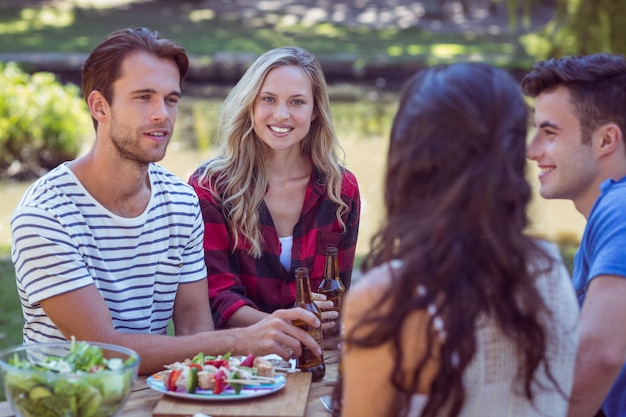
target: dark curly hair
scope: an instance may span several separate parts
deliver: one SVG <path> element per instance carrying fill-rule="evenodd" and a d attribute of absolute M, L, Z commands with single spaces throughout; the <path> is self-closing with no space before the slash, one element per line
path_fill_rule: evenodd
<path fill-rule="evenodd" d="M 402 370 L 403 359 L 412 355 L 401 343 L 403 322 L 410 313 L 436 305 L 436 312 L 430 319 L 431 329 L 439 328 L 433 321 L 435 316 L 441 318 L 446 336 L 443 341 L 437 340 L 437 331 L 428 332 L 427 341 L 429 356 L 438 358 L 439 368 L 431 386 L 423 417 L 439 415 L 443 409 L 449 410 L 449 416 L 458 416 L 464 402 L 463 374 L 476 352 L 477 320 L 482 315 L 490 316 L 506 336 L 518 346 L 520 359 L 518 374 L 526 396 L 532 400 L 534 396 L 533 377 L 540 366 L 544 366 L 551 381 L 562 391 L 553 377 L 546 359 L 547 329 L 541 322 L 549 312 L 534 284 L 536 277 L 552 266 L 554 261 L 534 238 L 524 233 L 528 223 L 526 209 L 531 197 L 531 189 L 525 178 L 528 110 L 516 81 L 505 71 L 481 63 L 458 63 L 423 70 L 409 80 L 403 92 L 391 132 L 384 198 L 387 214 L 382 227 L 372 239 L 370 252 L 363 263 L 363 272 L 396 259 L 403 260 L 403 267 L 394 271 L 393 284 L 382 297 L 395 307 L 386 315 L 379 315 L 374 308 L 356 324 L 357 330 L 346 335 L 345 343 L 365 347 L 378 346 L 391 340 L 397 358 L 392 381 L 397 393 L 396 409 L 390 410 L 389 415 L 406 415 L 412 395 L 416 392 L 422 369 L 430 358 L 424 357 L 408 378 Z M 542 269 L 528 267 L 541 259 Z M 373 329 L 362 337 L 364 327 Z"/>

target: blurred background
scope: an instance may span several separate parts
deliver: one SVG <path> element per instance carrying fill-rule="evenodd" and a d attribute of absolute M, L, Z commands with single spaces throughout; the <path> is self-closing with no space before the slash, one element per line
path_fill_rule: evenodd
<path fill-rule="evenodd" d="M 376 0 L 232 0 L 0 0 L 0 185 L 0 305 L 0 347 L 21 342 L 22 321 L 10 258 L 10 214 L 28 186 L 49 169 L 86 151 L 93 142 L 93 129 L 79 90 L 81 64 L 91 49 L 113 30 L 130 26 L 147 26 L 184 45 L 191 57 L 191 71 L 186 81 L 174 138 L 162 164 L 185 180 L 197 165 L 215 155 L 214 128 L 221 101 L 249 64 L 261 53 L 278 46 L 299 45 L 313 52 L 321 62 L 329 83 L 334 123 L 345 153 L 345 164 L 359 179 L 363 200 L 363 210 L 357 251 L 359 258 L 367 252 L 369 241 L 383 215 L 381 196 L 388 135 L 400 88 L 408 77 L 425 66 L 464 60 L 487 62 L 506 69 L 519 80 L 538 59 L 577 54 L 626 51 L 626 2 L 622 0 L 597 0 L 591 3 L 577 0 Z M 530 209 L 531 231 L 558 243 L 569 265 L 585 223 L 569 201 L 543 201 L 536 193 Z M 529 163 L 528 178 L 533 186 L 538 186 L 536 167 Z"/>

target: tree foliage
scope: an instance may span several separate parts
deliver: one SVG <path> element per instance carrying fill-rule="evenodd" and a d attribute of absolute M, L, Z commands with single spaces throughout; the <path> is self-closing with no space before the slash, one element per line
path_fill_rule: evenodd
<path fill-rule="evenodd" d="M 555 15 L 551 22 L 540 32 L 524 36 L 522 40 L 529 53 L 540 58 L 558 57 L 568 55 L 582 55 L 605 52 L 626 54 L 626 0 L 557 0 Z M 505 0 L 509 3 L 521 4 L 540 0 Z"/>
<path fill-rule="evenodd" d="M 39 176 L 62 162 L 72 159 L 77 155 L 84 138 L 91 127 L 89 114 L 80 96 L 80 92 L 77 86 L 72 84 L 64 85 L 60 84 L 51 73 L 42 72 L 31 75 L 24 72 L 14 63 L 0 64 L 0 135 L 0 178 L 14 177 L 29 178 Z"/>

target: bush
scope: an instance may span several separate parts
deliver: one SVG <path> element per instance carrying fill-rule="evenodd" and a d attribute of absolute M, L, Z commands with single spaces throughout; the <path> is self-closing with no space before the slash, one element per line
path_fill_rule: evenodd
<path fill-rule="evenodd" d="M 84 137 L 91 127 L 90 116 L 82 99 L 78 87 L 72 84 L 64 85 L 57 81 L 52 73 L 41 72 L 30 75 L 24 72 L 14 63 L 0 64 L 0 83 L 3 87 L 0 91 L 0 178 L 32 179 L 39 176 L 63 162 L 76 157 Z"/>

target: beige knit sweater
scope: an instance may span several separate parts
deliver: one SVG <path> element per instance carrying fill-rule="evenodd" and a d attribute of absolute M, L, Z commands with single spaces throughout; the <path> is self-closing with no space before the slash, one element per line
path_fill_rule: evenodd
<path fill-rule="evenodd" d="M 514 345 L 489 318 L 483 317 L 478 326 L 476 355 L 467 367 L 463 378 L 466 391 L 466 397 L 460 417 L 555 417 L 566 416 L 568 407 L 567 398 L 557 391 L 549 380 L 543 366 L 536 373 L 534 402 L 530 403 L 523 393 L 523 384 L 517 381 L 518 356 Z M 547 354 L 552 374 L 565 394 L 569 396 L 572 386 L 576 351 L 578 343 L 578 322 L 579 308 L 568 272 L 563 265 L 559 264 L 547 274 L 540 277 L 537 282 L 537 287 L 551 312 L 551 317 L 544 317 L 549 330 Z M 415 395 L 413 399 L 412 416 L 418 416 L 426 399 L 426 395 Z M 551 244 L 547 249 L 552 252 L 556 249 Z"/>

